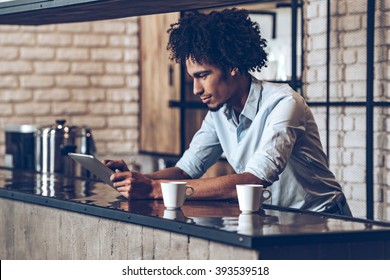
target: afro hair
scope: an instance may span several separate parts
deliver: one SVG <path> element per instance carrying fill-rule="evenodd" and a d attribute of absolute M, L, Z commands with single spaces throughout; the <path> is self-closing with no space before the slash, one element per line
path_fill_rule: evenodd
<path fill-rule="evenodd" d="M 208 64 L 216 66 L 222 69 L 229 69 L 236 67 L 242 73 L 246 73 L 249 71 L 259 71 L 267 62 L 267 54 L 264 49 L 267 45 L 266 40 L 261 37 L 259 25 L 250 19 L 246 10 L 239 10 L 235 8 L 221 11 L 214 11 L 208 14 L 202 13 L 196 11 L 188 12 L 168 29 L 169 37 L 167 48 L 171 53 L 169 58 L 178 63 L 183 63 L 188 59 L 200 64 Z"/>

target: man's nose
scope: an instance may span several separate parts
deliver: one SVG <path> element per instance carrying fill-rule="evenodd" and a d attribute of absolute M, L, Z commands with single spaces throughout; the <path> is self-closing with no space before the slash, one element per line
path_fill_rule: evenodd
<path fill-rule="evenodd" d="M 197 79 L 194 79 L 193 86 L 193 94 L 195 95 L 199 95 L 203 94 L 204 90 L 201 84 L 197 81 L 195 80 Z"/>

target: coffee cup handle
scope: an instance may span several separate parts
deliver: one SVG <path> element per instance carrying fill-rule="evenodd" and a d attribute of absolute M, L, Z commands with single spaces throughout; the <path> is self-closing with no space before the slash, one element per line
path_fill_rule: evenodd
<path fill-rule="evenodd" d="M 187 185 L 186 188 L 186 196 L 191 196 L 194 192 L 194 188 L 190 186 Z M 189 192 L 187 192 L 188 189 L 192 190 Z"/>
<path fill-rule="evenodd" d="M 267 199 L 271 198 L 272 194 L 271 191 L 267 190 L 264 190 L 262 194 L 262 201 L 269 200 Z"/>

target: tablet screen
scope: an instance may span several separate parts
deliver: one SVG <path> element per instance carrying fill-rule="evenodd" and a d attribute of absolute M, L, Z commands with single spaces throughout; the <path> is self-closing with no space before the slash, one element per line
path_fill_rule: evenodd
<path fill-rule="evenodd" d="M 86 154 L 68 153 L 69 157 L 70 157 L 81 164 L 82 166 L 91 172 L 107 184 L 113 187 L 113 183 L 110 179 L 110 177 L 114 172 L 101 162 L 94 157 L 94 156 Z"/>

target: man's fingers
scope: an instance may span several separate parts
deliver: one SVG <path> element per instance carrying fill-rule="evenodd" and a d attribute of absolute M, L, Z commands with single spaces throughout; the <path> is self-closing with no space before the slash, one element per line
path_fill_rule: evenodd
<path fill-rule="evenodd" d="M 114 172 L 110 177 L 110 180 L 114 182 L 122 181 L 128 178 L 132 178 L 133 176 L 132 177 L 132 172 L 117 172 L 117 170 L 115 170 L 115 174 Z"/>
<path fill-rule="evenodd" d="M 118 169 L 121 170 L 123 169 L 123 164 L 121 162 L 115 161 L 110 161 L 108 160 L 105 165 L 112 170 Z"/>
<path fill-rule="evenodd" d="M 122 195 L 125 197 L 130 199 L 131 197 L 131 188 L 127 188 L 121 187 L 122 188 L 118 188 L 117 191 Z"/>
<path fill-rule="evenodd" d="M 124 181 L 118 182 L 119 183 L 114 183 L 114 186 L 119 193 L 125 197 L 129 199 L 131 199 L 132 193 L 132 188 L 131 184 L 128 184 L 129 179 Z"/>
<path fill-rule="evenodd" d="M 124 180 L 118 181 L 113 183 L 113 186 L 116 188 L 125 186 L 129 186 L 129 188 L 132 184 L 132 180 L 130 179 L 126 179 Z"/>
<path fill-rule="evenodd" d="M 106 165 L 106 166 L 112 170 L 118 169 L 122 171 L 129 171 L 127 165 L 124 160 L 109 160 L 105 159 L 107 160 L 101 160 L 102 163 Z"/>

